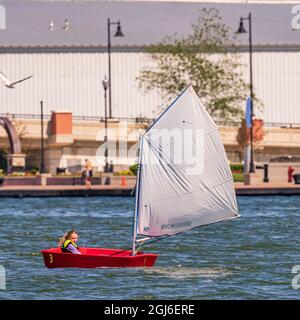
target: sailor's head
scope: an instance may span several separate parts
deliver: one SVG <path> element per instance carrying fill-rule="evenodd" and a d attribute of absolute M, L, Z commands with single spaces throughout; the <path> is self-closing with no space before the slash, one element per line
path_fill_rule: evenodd
<path fill-rule="evenodd" d="M 77 242 L 78 240 L 78 232 L 76 230 L 72 230 L 70 231 L 69 231 L 66 238 L 68 239 L 66 240 L 71 240 L 73 242 Z"/>
<path fill-rule="evenodd" d="M 74 232 L 73 232 L 70 238 L 71 241 L 76 243 L 78 240 L 78 233 Z"/>

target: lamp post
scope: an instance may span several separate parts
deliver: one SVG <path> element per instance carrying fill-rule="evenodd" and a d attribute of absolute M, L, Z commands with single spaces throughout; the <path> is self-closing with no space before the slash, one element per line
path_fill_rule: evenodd
<path fill-rule="evenodd" d="M 106 76 L 105 77 L 102 82 L 102 83 L 104 90 L 105 109 L 105 134 L 104 138 L 105 148 L 104 157 L 105 155 L 105 160 L 104 173 L 109 172 L 108 157 L 108 145 L 107 126 L 107 90 L 109 87 L 109 81 Z"/>
<path fill-rule="evenodd" d="M 117 37 L 124 37 L 124 34 L 122 33 L 120 21 L 116 22 L 111 22 L 109 17 L 107 21 L 108 40 L 108 70 L 109 76 L 108 80 L 109 98 L 109 118 L 113 117 L 112 116 L 112 102 L 111 83 L 111 45 L 110 26 L 113 25 L 117 25 L 117 30 L 114 36 Z"/>
<path fill-rule="evenodd" d="M 253 88 L 252 57 L 252 26 L 251 13 L 249 13 L 248 17 L 240 17 L 240 21 L 239 26 L 237 33 L 241 34 L 243 33 L 247 33 L 246 29 L 244 27 L 244 20 L 248 20 L 249 26 L 249 59 L 250 79 L 250 86 L 251 112 L 251 116 L 250 141 L 250 166 L 249 170 L 250 174 L 255 172 L 253 152 L 254 151 L 253 144 Z"/>
<path fill-rule="evenodd" d="M 44 160 L 45 156 L 44 158 L 44 124 L 43 115 L 44 117 L 43 110 L 43 101 L 40 101 L 41 113 L 41 118 L 40 116 L 41 124 L 41 160 L 40 169 L 40 173 L 44 173 L 45 169 Z"/>

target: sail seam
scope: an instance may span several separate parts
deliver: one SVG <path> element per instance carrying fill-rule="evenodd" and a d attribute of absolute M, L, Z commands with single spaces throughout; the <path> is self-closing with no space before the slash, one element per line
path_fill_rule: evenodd
<path fill-rule="evenodd" d="M 212 129 L 204 133 L 206 135 L 211 133 L 212 132 L 220 130 L 217 128 L 213 128 L 215 129 Z"/>
<path fill-rule="evenodd" d="M 233 181 L 233 178 L 229 178 L 231 179 L 228 179 L 217 184 L 212 186 L 209 186 L 209 188 L 214 188 L 225 183 L 230 182 L 228 181 Z"/>

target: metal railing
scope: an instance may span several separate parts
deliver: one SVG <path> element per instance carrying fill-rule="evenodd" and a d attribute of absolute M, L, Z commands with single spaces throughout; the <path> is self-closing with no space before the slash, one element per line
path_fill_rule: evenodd
<path fill-rule="evenodd" d="M 134 123 L 144 123 L 151 124 L 156 118 L 138 117 L 115 117 L 113 118 L 108 118 L 109 121 L 117 121 L 121 122 L 124 121 Z M 40 119 L 40 114 L 29 114 L 7 113 L 0 113 L 0 116 L 7 117 L 10 119 Z M 290 128 L 300 129 L 300 123 L 290 123 L 268 122 L 264 122 L 264 127 Z M 73 120 L 78 121 L 104 122 L 106 117 L 88 116 L 79 116 L 73 115 Z M 239 127 L 241 123 L 240 121 L 233 121 L 215 120 L 216 124 L 220 126 Z M 51 114 L 45 114 L 43 119 L 51 119 Z"/>

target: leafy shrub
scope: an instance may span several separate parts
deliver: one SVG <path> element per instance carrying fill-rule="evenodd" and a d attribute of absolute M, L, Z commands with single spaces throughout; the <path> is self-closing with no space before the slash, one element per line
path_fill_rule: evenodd
<path fill-rule="evenodd" d="M 120 176 L 125 175 L 134 175 L 132 171 L 130 170 L 123 170 L 119 171 L 115 174 L 118 175 L 122 175 Z"/>
<path fill-rule="evenodd" d="M 30 171 L 31 174 L 35 175 L 39 173 L 39 169 L 37 168 L 32 168 Z"/>
<path fill-rule="evenodd" d="M 244 169 L 244 165 L 242 164 L 231 164 L 230 167 L 232 172 L 241 173 L 242 173 Z"/>
<path fill-rule="evenodd" d="M 14 172 L 13 171 L 12 176 L 21 177 L 21 176 L 25 176 L 25 172 Z"/>
<path fill-rule="evenodd" d="M 139 164 L 135 164 L 131 166 L 129 167 L 131 168 L 129 168 L 131 172 L 135 175 L 137 175 L 138 165 Z"/>

